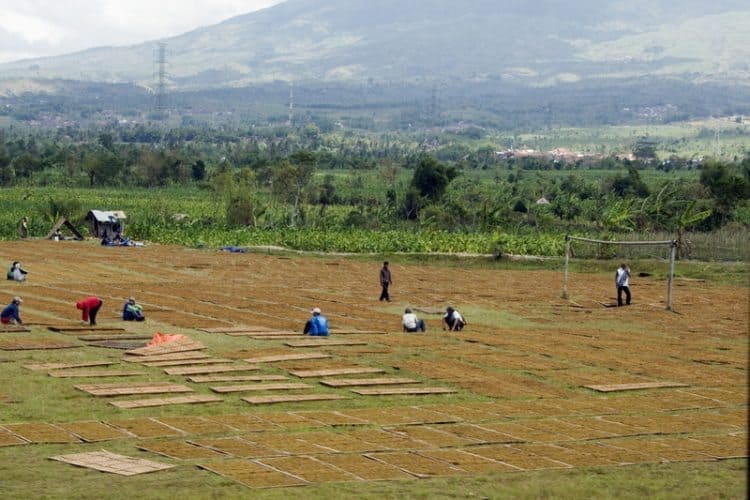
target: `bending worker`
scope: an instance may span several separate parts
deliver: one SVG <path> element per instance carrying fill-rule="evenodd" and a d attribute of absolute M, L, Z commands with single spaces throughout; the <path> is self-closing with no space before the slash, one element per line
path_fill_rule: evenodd
<path fill-rule="evenodd" d="M 95 326 L 96 324 L 96 317 L 99 310 L 103 304 L 103 301 L 96 296 L 90 296 L 76 303 L 76 307 L 82 311 L 82 323 L 89 321 L 90 325 Z"/>
<path fill-rule="evenodd" d="M 0 314 L 0 322 L 4 325 L 13 324 L 13 323 L 21 325 L 23 324 L 19 314 L 19 305 L 23 302 L 21 298 L 17 296 L 15 296 L 10 304 L 4 308 Z"/>

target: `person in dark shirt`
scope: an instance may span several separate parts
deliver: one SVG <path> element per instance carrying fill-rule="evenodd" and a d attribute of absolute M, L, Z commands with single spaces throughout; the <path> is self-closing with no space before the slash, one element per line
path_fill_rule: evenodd
<path fill-rule="evenodd" d="M 450 331 L 462 331 L 466 324 L 466 321 L 462 315 L 456 310 L 452 307 L 448 306 L 445 313 L 443 317 L 443 327 L 444 331 L 446 328 Z"/>
<path fill-rule="evenodd" d="M 25 239 L 29 237 L 28 219 L 25 215 L 19 222 L 19 236 L 21 239 Z"/>
<path fill-rule="evenodd" d="M 4 308 L 0 314 L 0 322 L 5 325 L 14 323 L 22 325 L 23 323 L 20 317 L 19 312 L 19 305 L 23 302 L 21 298 L 17 296 L 15 296 L 10 304 Z"/>
<path fill-rule="evenodd" d="M 380 271 L 379 278 L 380 283 L 382 288 L 381 294 L 379 300 L 382 301 L 384 300 L 390 302 L 389 287 L 392 283 L 392 278 L 391 273 L 389 267 L 389 263 L 385 261 Z"/>

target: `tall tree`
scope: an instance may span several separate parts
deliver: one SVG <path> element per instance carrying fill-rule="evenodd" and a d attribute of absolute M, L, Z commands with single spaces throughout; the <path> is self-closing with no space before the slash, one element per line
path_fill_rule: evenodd
<path fill-rule="evenodd" d="M 716 226 L 720 225 L 724 223 L 732 211 L 740 200 L 750 198 L 750 181 L 744 176 L 738 175 L 734 175 L 725 164 L 717 162 L 705 162 L 702 167 L 700 177 L 700 183 L 707 188 L 713 197 L 715 209 L 713 218 Z"/>
<path fill-rule="evenodd" d="M 284 161 L 272 169 L 271 182 L 272 190 L 275 195 L 292 205 L 290 220 L 291 227 L 296 225 L 300 215 L 300 207 L 304 190 L 310 182 L 315 171 L 316 158 L 314 154 L 306 150 L 301 150 L 294 153 L 290 156 L 290 161 Z"/>
<path fill-rule="evenodd" d="M 423 155 L 420 159 L 416 167 L 411 183 L 411 185 L 419 191 L 420 195 L 432 201 L 437 201 L 441 198 L 449 184 L 458 174 L 454 167 L 448 167 L 438 162 L 434 157 L 427 155 Z"/>

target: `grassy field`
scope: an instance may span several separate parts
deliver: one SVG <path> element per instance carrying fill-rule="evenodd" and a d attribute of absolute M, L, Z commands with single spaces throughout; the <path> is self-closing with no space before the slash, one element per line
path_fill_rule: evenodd
<path fill-rule="evenodd" d="M 744 498 L 747 490 L 747 268 L 710 265 L 701 280 L 677 280 L 674 314 L 664 310 L 665 282 L 660 275 L 633 278 L 634 304 L 626 309 L 601 307 L 613 298 L 609 263 L 579 264 L 571 280 L 571 303 L 559 299 L 560 268 L 549 262 L 533 264 L 389 256 L 394 275 L 393 303 L 378 302 L 377 262 L 361 257 L 240 254 L 155 245 L 142 248 L 104 248 L 93 242 L 0 242 L 2 260 L 21 260 L 30 273 L 29 283 L 7 283 L 0 292 L 2 301 L 21 294 L 23 319 L 32 325 L 29 333 L 0 332 L 0 377 L 8 382 L 0 390 L 0 483 L 5 498 L 234 498 L 252 495 L 262 498 L 468 498 L 590 498 Z M 306 352 L 276 340 L 202 332 L 199 328 L 244 325 L 299 331 L 312 305 L 321 307 L 336 331 L 384 330 L 388 334 L 334 334 L 330 340 L 354 340 L 362 345 L 336 346 L 323 343 L 313 350 L 330 358 L 262 363 L 246 374 L 278 377 L 310 386 L 291 393 L 344 396 L 336 401 L 252 406 L 240 397 L 283 393 L 271 389 L 223 394 L 217 403 L 122 410 L 109 403 L 160 396 L 144 395 L 97 397 L 75 388 L 82 383 L 167 383 L 183 385 L 198 395 L 218 395 L 206 385 L 158 367 L 123 361 L 123 350 L 95 347 L 82 336 L 49 332 L 45 325 L 78 326 L 75 300 L 95 293 L 104 299 L 99 326 L 125 328 L 127 334 L 182 333 L 206 346 L 205 353 L 237 368 L 245 358 Z M 291 372 L 336 367 L 378 368 L 385 373 L 350 377 L 410 377 L 417 388 L 442 387 L 456 392 L 439 395 L 366 396 L 321 384 L 322 377 L 299 378 Z M 121 478 L 47 459 L 52 456 L 101 450 L 171 464 L 172 470 Z M 95 361 L 112 362 L 97 371 L 135 370 L 134 377 L 61 378 L 25 366 L 37 363 L 80 363 Z M 590 383 L 678 382 L 682 387 L 601 393 L 582 387 Z M 451 303 L 467 316 L 468 328 L 459 335 L 441 332 L 438 311 Z M 405 304 L 415 308 L 428 324 L 426 335 L 403 335 L 398 322 Z M 125 297 L 135 295 L 145 308 L 148 321 L 134 325 L 117 320 Z M 16 342 L 72 343 L 74 348 L 9 350 Z M 640 269 L 659 269 L 660 263 L 638 262 Z M 725 270 L 737 279 L 719 279 Z"/>

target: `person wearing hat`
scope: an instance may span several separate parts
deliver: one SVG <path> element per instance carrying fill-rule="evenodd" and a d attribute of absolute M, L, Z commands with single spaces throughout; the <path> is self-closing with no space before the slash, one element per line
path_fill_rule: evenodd
<path fill-rule="evenodd" d="M 4 308 L 0 314 L 0 322 L 5 325 L 11 324 L 15 323 L 21 325 L 23 324 L 19 314 L 19 305 L 23 302 L 21 298 L 17 296 L 15 296 L 10 304 Z"/>
<path fill-rule="evenodd" d="M 407 307 L 404 311 L 402 319 L 402 324 L 404 332 L 415 332 L 419 331 L 424 332 L 426 331 L 425 322 L 421 319 L 417 318 L 416 314 L 413 313 L 411 309 Z"/>
<path fill-rule="evenodd" d="M 99 310 L 103 304 L 102 300 L 96 296 L 90 296 L 76 303 L 76 308 L 82 310 L 82 323 L 86 324 L 87 320 L 92 326 L 96 326 L 96 317 Z"/>
<path fill-rule="evenodd" d="M 461 331 L 466 324 L 466 322 L 462 315 L 456 310 L 452 306 L 447 306 L 446 313 L 443 317 L 443 328 L 445 331 L 446 327 L 450 331 Z"/>
<path fill-rule="evenodd" d="M 143 315 L 142 306 L 136 303 L 135 297 L 129 297 L 124 305 L 123 310 L 123 321 L 145 321 L 145 316 Z"/>
<path fill-rule="evenodd" d="M 307 335 L 316 336 L 329 336 L 329 327 L 327 318 L 321 314 L 320 308 L 316 307 L 311 310 L 312 317 L 306 322 L 303 333 Z"/>

